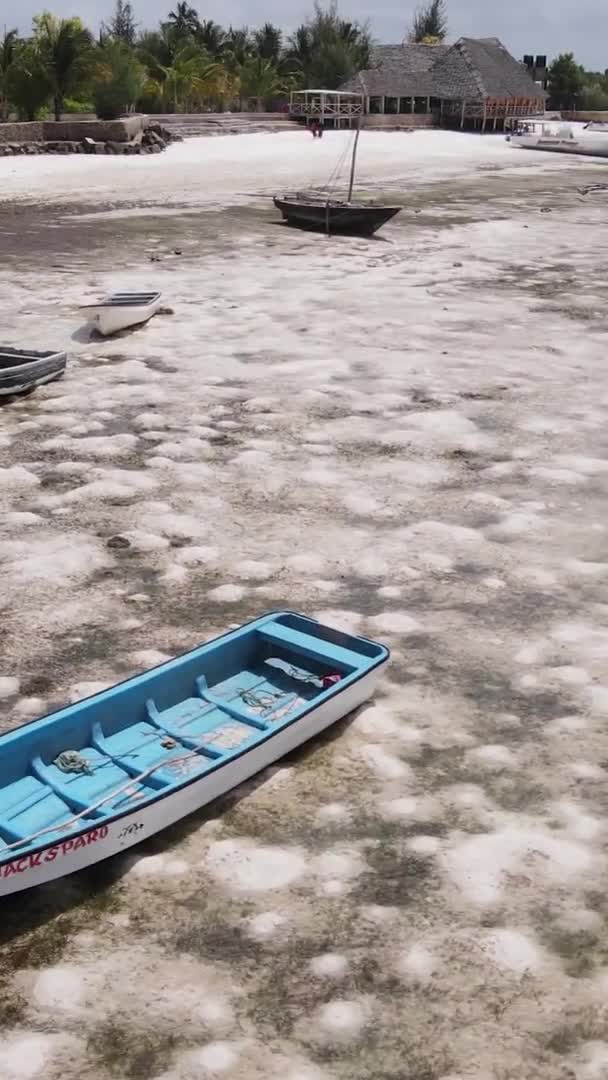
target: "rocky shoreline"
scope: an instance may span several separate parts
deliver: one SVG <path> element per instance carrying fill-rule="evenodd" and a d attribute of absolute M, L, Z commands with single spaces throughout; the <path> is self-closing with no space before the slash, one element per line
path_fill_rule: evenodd
<path fill-rule="evenodd" d="M 0 158 L 21 155 L 66 154 L 128 155 L 133 156 L 159 153 L 167 148 L 171 143 L 183 141 L 182 136 L 155 122 L 146 125 L 141 133 L 140 137 L 128 142 L 111 140 L 102 141 L 87 137 L 77 140 L 54 140 L 0 143 Z"/>

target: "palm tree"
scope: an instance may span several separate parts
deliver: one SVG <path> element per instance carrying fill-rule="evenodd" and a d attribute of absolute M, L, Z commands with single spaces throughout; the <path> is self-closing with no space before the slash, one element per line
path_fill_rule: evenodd
<path fill-rule="evenodd" d="M 357 71 L 369 67 L 371 39 L 367 26 L 343 20 L 339 17 L 336 4 L 332 1 L 325 10 L 316 2 L 313 17 L 299 27 L 290 39 L 285 59 L 298 74 L 298 81 L 303 85 L 321 86 L 331 89 L 335 89 Z"/>
<path fill-rule="evenodd" d="M 234 75 L 239 73 L 242 67 L 252 55 L 253 49 L 253 43 L 248 28 L 234 29 L 230 27 L 225 37 L 222 49 L 222 60 L 228 72 Z"/>
<path fill-rule="evenodd" d="M 409 40 L 414 43 L 437 44 L 445 39 L 447 32 L 447 17 L 445 7 L 445 0 L 429 0 L 426 6 L 416 9 L 413 22 L 409 35 Z"/>
<path fill-rule="evenodd" d="M 152 57 L 148 58 L 149 75 L 148 92 L 158 94 L 164 106 L 171 105 L 176 112 L 184 105 L 190 107 L 208 97 L 215 97 L 221 94 L 223 74 L 222 66 L 199 51 L 193 44 L 187 44 L 176 52 L 169 65 L 162 65 Z"/>
<path fill-rule="evenodd" d="M 37 49 L 32 41 L 17 41 L 13 58 L 7 73 L 7 95 L 17 110 L 19 118 L 31 121 L 35 120 L 42 107 L 47 105 L 51 94 L 51 88 L 47 77 L 41 65 Z"/>
<path fill-rule="evenodd" d="M 256 51 L 261 58 L 271 61 L 277 66 L 280 59 L 282 44 L 282 31 L 271 23 L 266 22 L 260 29 L 255 31 L 253 36 Z"/>
<path fill-rule="evenodd" d="M 269 100 L 283 93 L 285 89 L 285 81 L 272 61 L 266 60 L 261 56 L 255 56 L 249 58 L 240 69 L 240 95 L 242 99 L 254 99 L 256 104 L 256 111 L 263 111 L 264 103 Z"/>
<path fill-rule="evenodd" d="M 200 28 L 200 24 L 197 11 L 184 0 L 178 0 L 175 10 L 170 12 L 168 18 L 168 23 L 174 31 L 176 37 L 180 39 L 195 36 Z"/>
<path fill-rule="evenodd" d="M 217 56 L 221 53 L 224 41 L 225 35 L 221 26 L 212 20 L 204 20 L 200 26 L 196 33 L 196 40 L 210 56 Z"/>
<path fill-rule="evenodd" d="M 66 96 L 76 91 L 86 83 L 91 74 L 90 63 L 93 53 L 93 41 L 91 35 L 78 18 L 60 19 L 46 12 L 34 18 L 34 43 L 41 68 L 47 79 L 52 92 L 55 120 L 60 120 Z"/>
<path fill-rule="evenodd" d="M 108 39 L 99 51 L 97 69 L 92 89 L 96 113 L 100 119 L 109 120 L 116 119 L 134 105 L 143 92 L 147 79 L 147 72 L 133 51 L 121 39 Z"/>
<path fill-rule="evenodd" d="M 0 121 L 8 119 L 8 92 L 9 70 L 15 57 L 17 42 L 17 29 L 5 31 L 3 37 L 0 41 Z"/>

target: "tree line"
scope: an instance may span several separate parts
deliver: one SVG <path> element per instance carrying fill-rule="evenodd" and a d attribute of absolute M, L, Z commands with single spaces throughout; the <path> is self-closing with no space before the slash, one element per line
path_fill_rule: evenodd
<path fill-rule="evenodd" d="M 180 0 L 156 30 L 140 29 L 130 0 L 116 0 L 114 12 L 95 37 L 79 18 L 61 19 L 46 11 L 34 18 L 31 35 L 23 38 L 14 30 L 5 31 L 0 40 L 0 121 L 15 112 L 20 119 L 31 120 L 52 112 L 57 119 L 65 112 L 95 112 L 102 119 L 112 119 L 134 108 L 147 112 L 221 110 L 229 108 L 266 108 L 293 89 L 319 85 L 332 90 L 370 63 L 371 38 L 368 26 L 341 17 L 333 0 L 324 8 L 317 2 L 310 17 L 289 36 L 271 22 L 256 29 L 223 27 L 211 20 L 201 20 L 196 10 L 184 0 Z"/>
<path fill-rule="evenodd" d="M 584 111 L 608 111 L 608 69 L 601 71 L 587 70 L 575 60 L 572 52 L 566 52 L 559 55 L 547 69 L 547 88 L 549 95 L 549 103 L 553 108 Z"/>
<path fill-rule="evenodd" d="M 180 0 L 156 30 L 140 29 L 130 0 L 115 0 L 114 12 L 95 37 L 78 18 L 61 19 L 46 11 L 34 18 L 30 36 L 20 37 L 16 30 L 6 30 L 0 40 L 0 121 L 14 113 L 26 121 L 53 113 L 57 119 L 65 112 L 95 112 L 100 118 L 111 119 L 135 108 L 145 112 L 218 110 L 250 108 L 263 109 L 284 98 L 291 90 L 318 85 L 333 90 L 370 63 L 371 37 L 368 25 L 342 18 L 334 0 L 324 9 L 317 0 L 311 16 L 289 36 L 271 22 L 257 28 L 224 28 L 212 20 L 202 20 L 187 0 Z M 587 110 L 608 110 L 608 72 L 586 71 L 570 53 L 563 53 L 549 66 L 546 83 L 551 107 Z M 415 11 L 407 40 L 432 45 L 444 41 L 447 33 L 446 0 L 428 0 Z"/>

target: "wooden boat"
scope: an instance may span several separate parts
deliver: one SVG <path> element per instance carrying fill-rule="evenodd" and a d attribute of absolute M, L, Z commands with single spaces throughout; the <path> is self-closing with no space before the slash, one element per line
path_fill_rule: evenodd
<path fill-rule="evenodd" d="M 128 328 L 143 324 L 149 320 L 158 310 L 161 300 L 161 292 L 118 292 L 109 295 L 96 304 L 83 305 L 81 309 L 87 312 L 87 320 L 102 336 L 107 336 Z"/>
<path fill-rule="evenodd" d="M 67 357 L 66 352 L 23 350 L 0 345 L 0 396 L 10 396 L 30 391 L 38 386 L 62 377 L 66 367 Z"/>
<path fill-rule="evenodd" d="M 286 194 L 273 197 L 274 205 L 280 210 L 287 225 L 307 230 L 322 231 L 329 236 L 336 233 L 360 236 L 370 236 L 389 220 L 398 214 L 402 207 L 398 206 L 353 201 L 353 191 L 355 178 L 356 158 L 360 129 L 360 122 L 356 130 L 351 158 L 349 185 L 346 199 L 338 199 L 331 193 L 323 194 L 316 192 Z"/>
<path fill-rule="evenodd" d="M 134 845 L 219 797 L 343 717 L 371 695 L 377 679 L 390 654 L 384 646 L 360 637 L 351 636 L 292 612 L 268 614 L 170 661 L 78 703 L 0 735 L 0 895 L 7 895 L 70 874 Z"/>
<path fill-rule="evenodd" d="M 274 197 L 274 204 L 281 212 L 288 225 L 310 230 L 324 232 L 329 235 L 337 233 L 364 236 L 370 236 L 400 211 L 401 207 L 359 203 L 300 194 L 286 195 Z"/>

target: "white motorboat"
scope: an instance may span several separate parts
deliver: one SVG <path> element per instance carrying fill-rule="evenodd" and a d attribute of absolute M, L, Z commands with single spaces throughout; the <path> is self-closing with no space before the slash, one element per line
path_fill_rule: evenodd
<path fill-rule="evenodd" d="M 583 127 L 554 121 L 522 120 L 508 137 L 512 145 L 519 148 L 598 157 L 608 157 L 608 130 L 590 126 Z"/>
<path fill-rule="evenodd" d="M 161 299 L 161 292 L 118 292 L 109 295 L 97 303 L 89 305 L 83 305 L 81 310 L 86 311 L 87 320 L 102 336 L 107 336 L 128 328 L 140 325 L 148 321 L 159 310 Z"/>

